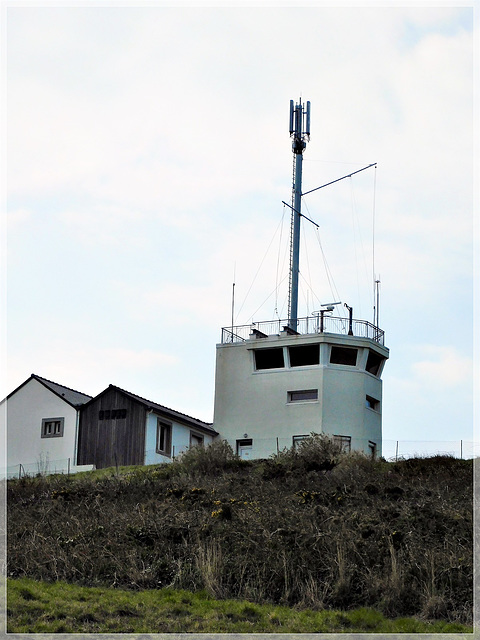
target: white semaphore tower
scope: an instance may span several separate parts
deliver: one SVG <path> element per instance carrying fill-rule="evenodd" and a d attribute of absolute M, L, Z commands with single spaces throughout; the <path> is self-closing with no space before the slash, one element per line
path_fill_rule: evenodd
<path fill-rule="evenodd" d="M 222 339 L 216 350 L 214 427 L 242 458 L 264 458 L 309 436 L 312 432 L 330 435 L 341 442 L 346 450 L 359 450 L 372 455 L 382 455 L 382 371 L 390 352 L 384 345 L 384 333 L 378 326 L 378 312 L 375 324 L 352 318 L 352 308 L 345 305 L 349 312 L 349 318 L 332 316 L 338 303 L 325 304 L 314 317 L 297 318 L 301 209 L 303 153 L 310 136 L 310 103 L 302 104 L 301 100 L 296 104 L 290 100 L 290 132 L 294 157 L 294 175 L 290 248 L 289 317 L 284 320 L 264 321 L 253 325 L 231 326 L 222 329 Z"/>

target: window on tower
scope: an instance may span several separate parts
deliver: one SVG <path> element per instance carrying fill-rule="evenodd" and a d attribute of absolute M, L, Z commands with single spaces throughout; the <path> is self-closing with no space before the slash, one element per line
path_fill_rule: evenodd
<path fill-rule="evenodd" d="M 303 402 L 314 402 L 318 400 L 318 389 L 312 389 L 308 390 L 303 390 L 287 391 L 287 399 L 288 403 Z"/>
<path fill-rule="evenodd" d="M 379 354 L 374 351 L 369 350 L 368 355 L 366 366 L 366 371 L 378 377 L 378 375 L 381 369 L 381 365 L 382 365 L 385 359 Z"/>
<path fill-rule="evenodd" d="M 366 397 L 366 407 L 372 409 L 376 411 L 379 411 L 380 407 L 380 401 L 368 395 Z"/>
<path fill-rule="evenodd" d="M 357 358 L 357 354 L 358 350 L 354 348 L 334 345 L 331 347 L 330 362 L 332 364 L 337 364 L 351 366 L 356 366 Z"/>
<path fill-rule="evenodd" d="M 334 435 L 333 438 L 334 438 L 334 442 L 338 444 L 342 447 L 343 452 L 348 453 L 351 451 L 351 436 L 338 435 Z"/>
<path fill-rule="evenodd" d="M 256 370 L 261 370 L 279 368 L 285 367 L 284 360 L 283 348 L 268 348 L 266 349 L 259 349 L 254 351 L 255 363 Z"/>
<path fill-rule="evenodd" d="M 319 365 L 319 344 L 314 344 L 312 345 L 302 345 L 293 347 L 289 347 L 289 358 L 291 367 L 314 365 Z"/>

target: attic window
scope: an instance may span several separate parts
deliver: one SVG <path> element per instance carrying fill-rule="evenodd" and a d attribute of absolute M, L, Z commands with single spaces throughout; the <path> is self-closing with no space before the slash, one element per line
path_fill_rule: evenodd
<path fill-rule="evenodd" d="M 313 345 L 304 345 L 292 347 L 289 347 L 289 352 L 290 366 L 294 367 L 298 366 L 319 365 L 319 347 L 318 343 Z"/>
<path fill-rule="evenodd" d="M 379 374 L 380 368 L 383 362 L 384 362 L 384 358 L 377 353 L 373 351 L 369 350 L 366 367 L 366 371 L 376 376 Z"/>
<path fill-rule="evenodd" d="M 331 348 L 330 363 L 351 366 L 356 366 L 357 356 L 357 349 L 347 347 L 339 346 L 332 346 Z"/>
<path fill-rule="evenodd" d="M 42 438 L 55 437 L 63 437 L 64 431 L 64 418 L 62 417 L 60 418 L 52 418 L 42 419 L 41 436 Z"/>
<path fill-rule="evenodd" d="M 287 393 L 288 403 L 303 402 L 314 402 L 318 400 L 318 389 L 312 389 L 310 390 L 306 390 L 288 391 Z"/>
<path fill-rule="evenodd" d="M 266 349 L 259 349 L 254 351 L 255 361 L 255 366 L 256 370 L 261 370 L 278 368 L 282 368 L 285 366 L 284 361 L 283 348 L 270 348 Z"/>

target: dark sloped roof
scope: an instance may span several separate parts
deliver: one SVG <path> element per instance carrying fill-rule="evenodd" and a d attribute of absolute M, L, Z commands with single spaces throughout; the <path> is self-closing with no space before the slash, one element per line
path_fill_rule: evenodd
<path fill-rule="evenodd" d="M 72 406 L 76 408 L 84 404 L 92 399 L 92 396 L 79 392 L 41 377 L 35 374 L 30 374 L 32 375 L 6 397 L 7 400 L 27 384 L 33 379 L 37 381 L 46 387 L 56 395 Z"/>
<path fill-rule="evenodd" d="M 127 391 L 115 385 L 110 384 L 109 387 L 92 399 L 94 400 L 110 389 L 115 389 L 130 398 L 140 403 L 148 409 L 164 415 L 165 415 L 182 422 L 206 431 L 214 435 L 219 435 L 213 428 L 212 424 L 187 415 L 162 405 L 146 399 L 142 397 Z"/>
<path fill-rule="evenodd" d="M 33 379 L 37 381 L 46 387 L 56 395 L 72 406 L 76 408 L 84 404 L 92 399 L 92 396 L 79 392 L 41 377 L 35 374 L 31 374 L 31 376 L 9 394 L 7 395 L 6 400 L 10 398 Z"/>
<path fill-rule="evenodd" d="M 76 391 L 65 386 L 48 380 L 32 373 L 32 378 L 36 379 L 73 406 L 78 407 L 92 399 L 92 396 Z"/>
<path fill-rule="evenodd" d="M 73 407 L 78 407 L 91 400 L 92 396 L 79 392 L 58 383 L 45 379 L 33 373 L 30 378 L 13 392 L 10 396 L 32 379 L 36 380 L 42 384 Z"/>

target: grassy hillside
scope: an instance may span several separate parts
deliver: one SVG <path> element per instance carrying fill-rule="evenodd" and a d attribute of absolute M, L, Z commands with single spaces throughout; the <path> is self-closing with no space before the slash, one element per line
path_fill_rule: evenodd
<path fill-rule="evenodd" d="M 8 522 L 8 576 L 50 581 L 63 581 L 81 586 L 112 587 L 134 590 L 169 587 L 194 591 L 205 590 L 210 596 L 222 599 L 232 598 L 312 610 L 372 607 L 389 617 L 408 616 L 472 624 L 473 566 L 472 462 L 446 457 L 407 460 L 391 463 L 354 454 L 342 455 L 331 442 L 317 436 L 294 451 L 285 452 L 266 461 L 246 462 L 239 460 L 223 442 L 206 449 L 193 449 L 173 464 L 104 472 L 9 481 L 7 490 Z"/>
<path fill-rule="evenodd" d="M 472 631 L 471 627 L 457 623 L 438 621 L 431 622 L 408 618 L 387 619 L 374 609 L 362 608 L 346 612 L 327 610 L 321 611 L 301 610 L 273 605 L 260 605 L 243 600 L 215 600 L 204 591 L 193 593 L 184 590 L 160 589 L 135 592 L 103 587 L 82 587 L 62 582 L 46 583 L 24 578 L 8 580 L 8 633 L 244 633 L 383 633 L 462 633 L 458 640 L 466 639 Z"/>

